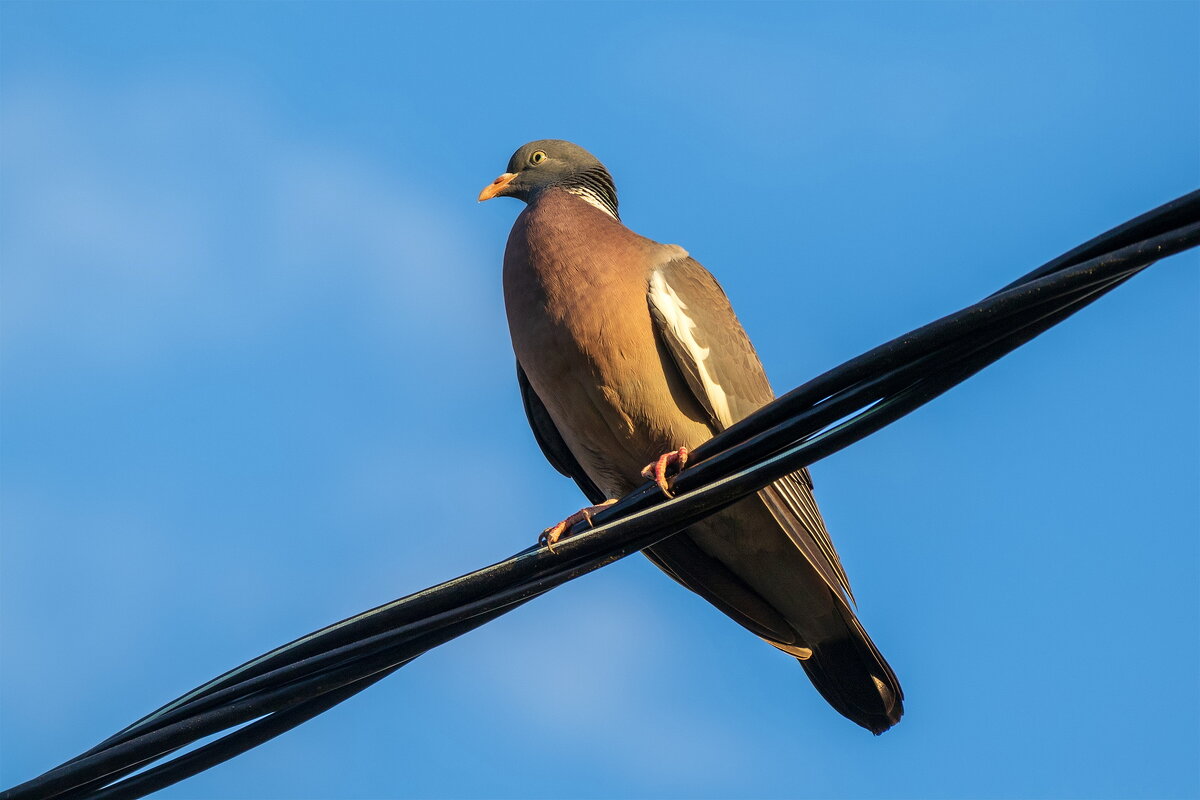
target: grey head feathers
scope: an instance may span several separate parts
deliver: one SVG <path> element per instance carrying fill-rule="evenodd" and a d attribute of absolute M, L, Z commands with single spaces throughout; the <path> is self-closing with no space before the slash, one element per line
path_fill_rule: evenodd
<path fill-rule="evenodd" d="M 596 157 L 578 145 L 564 140 L 544 139 L 528 143 L 519 148 L 510 159 L 506 173 L 496 180 L 501 181 L 507 176 L 512 176 L 489 193 L 486 188 L 480 199 L 496 196 L 511 196 L 528 203 L 533 202 L 540 193 L 550 188 L 561 188 L 580 197 L 619 219 L 616 188 L 610 173 Z"/>

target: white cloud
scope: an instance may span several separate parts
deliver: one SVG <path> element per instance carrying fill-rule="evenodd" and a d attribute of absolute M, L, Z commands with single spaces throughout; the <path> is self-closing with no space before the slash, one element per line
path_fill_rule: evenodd
<path fill-rule="evenodd" d="M 455 314 L 482 314 L 486 300 L 469 266 L 494 260 L 478 254 L 450 214 L 363 157 L 293 133 L 283 116 L 271 114 L 259 97 L 230 87 L 186 79 L 141 83 L 106 92 L 45 80 L 9 81 L 3 106 L 3 261 L 4 303 L 2 329 L 8 357 L 55 351 L 110 363 L 138 362 L 181 343 L 237 342 L 330 299 L 352 304 L 356 322 L 405 332 L 423 328 L 441 336 L 455 333 Z"/>

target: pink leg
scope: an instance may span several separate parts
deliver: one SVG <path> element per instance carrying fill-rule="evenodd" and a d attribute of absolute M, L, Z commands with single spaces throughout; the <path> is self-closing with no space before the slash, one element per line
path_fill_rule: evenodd
<path fill-rule="evenodd" d="M 674 476 L 687 465 L 689 449 L 681 446 L 678 450 L 665 453 L 657 459 L 657 461 L 647 465 L 641 472 L 642 477 L 653 480 L 667 497 L 674 497 L 667 484 L 667 475 L 669 468 Z"/>
<path fill-rule="evenodd" d="M 583 508 L 550 528 L 545 529 L 539 537 L 539 544 L 545 545 L 553 553 L 554 547 L 566 530 L 579 521 L 586 520 L 590 527 L 592 515 L 616 503 L 617 499 L 610 499 L 600 504 Z"/>

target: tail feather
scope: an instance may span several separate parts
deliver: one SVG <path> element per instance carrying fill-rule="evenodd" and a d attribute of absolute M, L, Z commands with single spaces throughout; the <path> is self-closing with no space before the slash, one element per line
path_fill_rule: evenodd
<path fill-rule="evenodd" d="M 846 633 L 844 637 L 828 639 L 812 646 L 813 655 L 801 663 L 815 687 L 833 708 L 852 721 L 878 735 L 898 723 L 903 713 L 903 692 L 894 673 L 855 617 L 850 613 L 846 621 Z"/>

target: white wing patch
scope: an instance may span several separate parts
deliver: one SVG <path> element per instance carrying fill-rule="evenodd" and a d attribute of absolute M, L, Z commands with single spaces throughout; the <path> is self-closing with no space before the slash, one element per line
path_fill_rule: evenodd
<path fill-rule="evenodd" d="M 700 346 L 695 336 L 696 323 L 687 313 L 687 306 L 666 280 L 661 270 L 657 270 L 651 275 L 649 298 L 650 303 L 663 319 L 671 334 L 685 350 L 694 365 L 706 396 L 701 400 L 706 400 L 712 412 L 723 427 L 729 427 L 733 422 L 726 393 L 713 376 L 706 362 L 711 352 L 711 348 Z"/>

